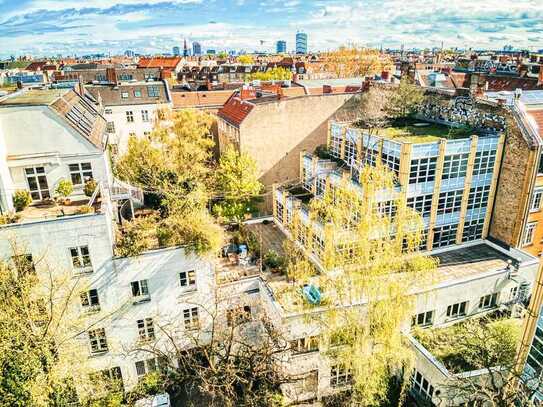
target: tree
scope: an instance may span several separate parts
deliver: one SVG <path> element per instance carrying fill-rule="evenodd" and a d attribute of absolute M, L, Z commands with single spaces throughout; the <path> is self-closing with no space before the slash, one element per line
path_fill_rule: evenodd
<path fill-rule="evenodd" d="M 366 406 L 380 405 L 386 398 L 391 376 L 405 369 L 411 369 L 413 356 L 401 333 L 402 325 L 410 318 L 413 311 L 413 287 L 425 287 L 430 282 L 436 266 L 435 260 L 420 253 L 419 248 L 424 240 L 422 219 L 420 215 L 406 206 L 405 198 L 400 195 L 385 202 L 379 200 L 380 192 L 393 190 L 395 176 L 378 162 L 375 167 L 363 166 L 360 170 L 359 179 L 360 187 L 354 186 L 348 177 L 333 186 L 327 186 L 321 199 L 314 199 L 309 203 L 308 218 L 302 218 L 296 210 L 292 215 L 293 220 L 289 228 L 292 238 L 285 251 L 289 256 L 286 273 L 293 285 L 276 295 L 281 303 L 290 304 L 289 311 L 307 313 L 307 319 L 320 327 L 321 340 L 328 344 L 328 356 L 334 364 L 341 366 L 353 378 L 349 403 Z M 315 305 L 309 302 L 302 289 L 306 285 L 312 285 L 323 295 L 321 301 Z"/>
<path fill-rule="evenodd" d="M 280 385 L 294 380 L 280 368 L 284 352 L 288 349 L 288 343 L 263 315 L 258 314 L 258 307 L 254 307 L 249 296 L 239 296 L 227 289 L 219 287 L 213 292 L 214 300 L 192 304 L 200 310 L 197 329 L 186 331 L 184 338 L 178 338 L 176 321 L 168 321 L 157 327 L 157 340 L 143 344 L 139 343 L 130 352 L 145 352 L 161 360 L 162 381 L 163 386 L 173 398 L 183 405 L 198 407 L 237 407 L 281 406 L 282 399 Z"/>
<path fill-rule="evenodd" d="M 147 201 L 158 210 L 160 215 L 156 220 L 156 224 L 150 232 L 158 241 L 159 245 L 181 244 L 186 245 L 189 251 L 193 250 L 200 253 L 217 250 L 222 239 L 221 229 L 217 227 L 207 209 L 207 205 L 211 197 L 213 186 L 211 172 L 213 167 L 212 156 L 213 141 L 210 134 L 214 119 L 208 114 L 191 110 L 183 110 L 161 120 L 148 139 L 130 138 L 127 152 L 115 163 L 115 172 L 118 177 L 144 189 Z M 129 229 L 128 239 L 139 234 L 148 235 L 149 224 L 143 222 L 139 224 L 124 226 Z M 143 249 L 147 247 L 142 243 L 135 246 L 128 245 L 127 250 L 133 254 L 139 254 L 133 249 Z M 173 225 L 178 225 L 179 231 L 172 230 Z M 146 242 L 156 241 L 152 238 Z"/>
<path fill-rule="evenodd" d="M 254 64 L 254 60 L 253 56 L 249 55 L 241 55 L 237 57 L 237 62 L 241 64 L 248 65 Z"/>
<path fill-rule="evenodd" d="M 221 156 L 215 173 L 216 187 L 217 192 L 222 195 L 222 201 L 216 205 L 214 209 L 217 213 L 221 213 L 231 220 L 241 222 L 247 213 L 252 211 L 255 199 L 264 187 L 259 181 L 259 175 L 257 165 L 255 160 L 245 152 L 238 152 L 233 146 L 229 146 Z"/>
<path fill-rule="evenodd" d="M 222 51 L 218 53 L 217 56 L 220 59 L 226 59 L 228 57 L 228 53 L 226 51 Z"/>
<path fill-rule="evenodd" d="M 340 48 L 334 51 L 326 52 L 321 55 L 326 71 L 334 73 L 338 78 L 360 77 L 371 76 L 376 74 L 380 74 L 384 71 L 391 71 L 393 66 L 391 59 L 387 56 L 375 49 L 361 48 L 354 45 L 340 47 Z"/>
<path fill-rule="evenodd" d="M 0 260 L 0 301 L 2 305 L 0 312 L 0 399 L 2 405 L 10 406 L 63 407 L 70 403 L 89 396 L 88 392 L 97 383 L 90 381 L 89 372 L 81 361 L 81 355 L 84 350 L 73 340 L 87 329 L 91 322 L 80 318 L 78 313 L 79 291 L 83 288 L 80 281 L 72 279 L 68 272 L 58 269 L 50 269 L 47 260 L 35 256 L 32 262 L 26 255 L 18 253 L 26 253 L 18 243 L 12 241 L 13 255 L 13 266 Z"/>
<path fill-rule="evenodd" d="M 362 127 L 367 130 L 369 134 L 373 134 L 378 129 L 386 126 L 390 118 L 389 112 L 387 108 L 391 97 L 391 91 L 385 88 L 374 86 L 361 95 L 357 109 L 356 108 L 358 115 L 357 126 Z"/>
<path fill-rule="evenodd" d="M 517 405 L 527 406 L 533 405 L 531 400 L 536 391 L 543 391 L 543 385 L 538 378 L 530 382 L 530 386 L 518 385 L 523 377 L 522 367 L 518 367 L 516 356 L 521 334 L 521 327 L 518 320 L 505 319 L 492 321 L 488 317 L 466 321 L 460 329 L 455 330 L 452 334 L 448 333 L 445 342 L 450 346 L 438 348 L 440 359 L 450 360 L 449 365 L 461 359 L 462 371 L 473 370 L 480 370 L 484 373 L 475 377 L 454 376 L 451 381 L 444 386 L 444 394 L 443 399 L 459 401 L 475 406 L 486 406 L 505 407 Z M 421 342 L 426 343 L 436 340 L 432 336 L 439 335 L 439 332 L 420 332 Z M 457 369 L 451 367 L 455 373 L 463 373 Z"/>
<path fill-rule="evenodd" d="M 286 68 L 280 67 L 276 67 L 271 69 L 270 69 L 265 72 L 257 72 L 253 74 L 249 75 L 249 80 L 259 80 L 263 81 L 282 80 L 291 80 L 293 76 L 292 72 Z"/>
<path fill-rule="evenodd" d="M 416 112 L 416 107 L 422 103 L 425 99 L 423 90 L 415 84 L 414 84 L 412 80 L 406 77 L 402 79 L 398 88 L 391 92 L 386 108 L 390 118 L 395 119 L 407 118 Z"/>

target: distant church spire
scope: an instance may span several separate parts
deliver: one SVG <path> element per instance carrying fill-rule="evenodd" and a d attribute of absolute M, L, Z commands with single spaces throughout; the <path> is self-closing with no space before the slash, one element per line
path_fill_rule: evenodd
<path fill-rule="evenodd" d="M 184 42 L 184 49 L 183 53 L 184 57 L 186 57 L 190 54 L 188 52 L 187 41 L 185 37 Z"/>

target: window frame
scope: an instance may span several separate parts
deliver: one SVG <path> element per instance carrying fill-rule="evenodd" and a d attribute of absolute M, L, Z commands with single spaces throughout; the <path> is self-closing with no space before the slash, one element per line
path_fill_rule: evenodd
<path fill-rule="evenodd" d="M 79 274 L 83 273 L 93 272 L 92 258 L 91 260 L 90 250 L 88 245 L 81 245 L 79 246 L 73 246 L 68 248 L 70 256 L 73 271 Z"/>
<path fill-rule="evenodd" d="M 150 301 L 151 298 L 149 290 L 148 279 L 140 279 L 142 280 L 131 281 L 130 285 L 131 289 L 132 297 L 134 303 L 138 303 Z"/>
<path fill-rule="evenodd" d="M 523 247 L 528 246 L 533 244 L 534 239 L 535 235 L 535 231 L 537 227 L 538 222 L 529 222 L 528 224 L 527 222 L 525 229 L 523 233 L 522 244 Z"/>
<path fill-rule="evenodd" d="M 104 328 L 95 328 L 87 332 L 89 340 L 91 354 L 101 354 L 105 353 L 109 351 L 109 347 L 107 341 L 107 337 Z"/>
<path fill-rule="evenodd" d="M 500 293 L 497 292 L 489 294 L 480 297 L 479 305 L 479 309 L 484 310 L 492 309 L 497 307 L 498 305 L 498 298 L 499 294 Z"/>
<path fill-rule="evenodd" d="M 451 319 L 457 319 L 466 316 L 469 310 L 468 308 L 469 306 L 469 301 L 463 301 L 457 303 L 451 304 L 447 306 L 446 316 Z M 456 306 L 456 310 L 455 312 L 455 308 Z"/>
<path fill-rule="evenodd" d="M 41 201 L 51 198 L 51 193 L 49 187 L 49 183 L 47 178 L 47 174 L 44 166 L 32 166 L 24 168 L 25 179 L 30 193 L 33 201 Z M 32 179 L 36 186 L 36 188 L 32 188 L 30 180 Z M 40 181 L 45 181 L 45 186 L 40 182 Z M 29 173 L 29 170 L 32 170 L 32 173 Z"/>
<path fill-rule="evenodd" d="M 86 182 L 93 178 L 92 162 L 81 162 L 68 164 L 68 170 L 70 175 L 70 179 L 74 187 L 80 187 L 84 186 Z"/>
<path fill-rule="evenodd" d="M 199 312 L 198 307 L 189 307 L 191 308 L 187 308 L 183 309 L 183 318 L 185 330 L 186 330 L 190 331 L 199 329 L 200 327 Z"/>
<path fill-rule="evenodd" d="M 427 311 L 413 315 L 412 317 L 412 321 L 411 325 L 412 327 L 417 326 L 423 327 L 432 326 L 434 322 L 434 317 L 435 311 L 433 310 L 429 310 L 431 311 Z M 421 320 L 422 317 L 422 322 Z"/>
<path fill-rule="evenodd" d="M 541 210 L 541 205 L 543 201 L 543 188 L 535 188 L 533 192 L 530 207 L 530 212 L 537 212 Z"/>
<path fill-rule="evenodd" d="M 133 111 L 125 111 L 126 122 L 129 123 L 134 123 L 134 116 Z"/>
<path fill-rule="evenodd" d="M 138 330 L 138 337 L 139 341 L 150 341 L 156 339 L 155 331 L 154 326 L 154 320 L 150 317 L 137 320 L 136 323 Z"/>

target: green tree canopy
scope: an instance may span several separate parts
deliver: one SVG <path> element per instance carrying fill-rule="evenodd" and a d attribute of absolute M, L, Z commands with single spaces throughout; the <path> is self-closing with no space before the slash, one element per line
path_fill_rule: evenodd
<path fill-rule="evenodd" d="M 285 68 L 281 67 L 277 67 L 269 70 L 265 72 L 257 72 L 249 76 L 249 80 L 260 80 L 264 81 L 279 80 L 291 80 L 293 76 L 292 72 Z"/>

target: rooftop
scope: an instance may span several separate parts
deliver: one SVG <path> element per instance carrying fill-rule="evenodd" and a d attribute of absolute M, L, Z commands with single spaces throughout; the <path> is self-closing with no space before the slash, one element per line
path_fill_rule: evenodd
<path fill-rule="evenodd" d="M 15 105 L 50 105 L 70 91 L 69 89 L 33 89 L 23 92 L 18 92 L 13 94 L 5 99 L 0 101 L 0 105 L 4 106 Z"/>
<path fill-rule="evenodd" d="M 469 138 L 475 131 L 459 128 L 455 128 L 440 124 L 427 122 L 420 120 L 406 120 L 393 123 L 389 126 L 377 130 L 377 135 L 389 139 L 400 142 L 417 143 L 427 143 L 436 142 L 442 139 L 456 139 Z"/>

